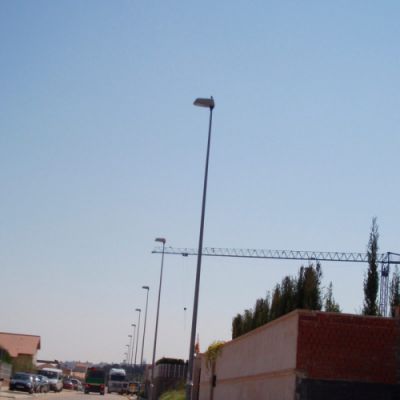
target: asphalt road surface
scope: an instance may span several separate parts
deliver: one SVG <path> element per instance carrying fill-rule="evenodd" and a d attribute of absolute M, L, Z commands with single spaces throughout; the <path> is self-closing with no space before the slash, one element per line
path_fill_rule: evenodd
<path fill-rule="evenodd" d="M 50 392 L 46 394 L 33 394 L 31 395 L 25 392 L 2 390 L 0 392 L 0 398 L 6 399 L 25 400 L 30 400 L 28 399 L 37 400 L 94 400 L 136 400 L 136 396 L 123 396 L 116 394 L 107 394 L 107 393 L 103 396 L 99 394 L 95 393 L 85 394 L 82 392 L 70 391 L 64 390 L 60 393 L 56 393 Z"/>

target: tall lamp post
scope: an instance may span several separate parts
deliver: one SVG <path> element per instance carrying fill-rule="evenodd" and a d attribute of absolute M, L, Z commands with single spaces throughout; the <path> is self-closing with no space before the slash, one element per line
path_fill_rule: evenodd
<path fill-rule="evenodd" d="M 187 374 L 186 391 L 186 400 L 192 400 L 193 380 L 194 354 L 197 320 L 199 293 L 201 267 L 203 242 L 204 224 L 206 202 L 208 171 L 209 158 L 211 139 L 212 113 L 215 106 L 213 97 L 208 98 L 198 98 L 192 103 L 196 106 L 209 108 L 210 112 L 209 117 L 209 121 L 208 140 L 206 158 L 204 179 L 200 228 L 198 251 L 196 275 L 194 299 L 191 333 L 189 353 L 189 358 Z"/>
<path fill-rule="evenodd" d="M 141 356 L 141 360 L 140 364 L 143 365 L 143 355 L 144 351 L 145 335 L 146 328 L 147 314 L 148 301 L 149 289 L 150 289 L 149 286 L 142 286 L 142 289 L 144 289 L 147 291 L 146 300 L 145 315 L 143 333 L 142 345 Z"/>
<path fill-rule="evenodd" d="M 158 325 L 159 315 L 160 301 L 162 282 L 163 269 L 164 259 L 165 246 L 166 240 L 165 238 L 156 238 L 155 241 L 161 243 L 162 243 L 163 246 L 161 263 L 160 278 L 158 296 L 157 310 L 156 317 L 156 325 L 155 329 L 154 340 L 152 360 L 152 366 L 151 375 L 150 390 L 151 388 L 150 395 L 150 399 L 153 400 L 154 398 L 154 375 L 155 365 L 156 347 L 157 341 Z"/>
<path fill-rule="evenodd" d="M 129 347 L 128 348 L 128 362 L 126 363 L 130 364 L 130 358 L 129 356 L 131 352 L 132 344 L 132 339 L 133 335 L 129 334 L 128 336 L 130 343 Z"/>
<path fill-rule="evenodd" d="M 135 355 L 135 359 L 134 363 L 136 367 L 136 362 L 138 346 L 138 341 L 140 333 L 140 322 L 141 310 L 140 308 L 136 308 L 135 311 L 137 311 L 139 313 L 138 316 L 138 328 L 136 338 L 136 344 Z"/>
<path fill-rule="evenodd" d="M 126 344 L 127 350 L 127 352 L 125 353 L 127 356 L 127 361 L 126 361 L 128 364 L 129 360 L 128 362 L 129 358 L 129 354 L 130 350 L 129 344 Z"/>
<path fill-rule="evenodd" d="M 132 328 L 133 326 L 132 344 L 131 348 L 130 363 L 132 369 L 133 359 L 133 351 L 135 340 L 136 324 L 131 324 Z"/>

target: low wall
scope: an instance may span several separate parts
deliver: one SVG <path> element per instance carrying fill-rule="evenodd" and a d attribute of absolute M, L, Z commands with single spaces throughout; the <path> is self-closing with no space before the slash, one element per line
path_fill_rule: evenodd
<path fill-rule="evenodd" d="M 296 387 L 296 362 L 298 313 L 291 313 L 225 344 L 215 366 L 215 375 L 214 380 L 212 370 L 207 367 L 205 357 L 202 359 L 199 400 L 243 400 L 247 399 L 284 400 L 293 400 Z"/>
<path fill-rule="evenodd" d="M 202 357 L 199 396 L 199 400 L 339 400 L 400 400 L 400 319 L 301 310 L 297 310 L 225 344 L 214 366 L 208 367 L 204 356 Z"/>
<path fill-rule="evenodd" d="M 5 380 L 9 380 L 12 372 L 12 368 L 11 364 L 10 364 L 0 361 L 0 379 Z"/>

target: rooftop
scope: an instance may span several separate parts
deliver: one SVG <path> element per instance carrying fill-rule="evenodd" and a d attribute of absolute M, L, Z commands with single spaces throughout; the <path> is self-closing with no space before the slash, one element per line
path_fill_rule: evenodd
<path fill-rule="evenodd" d="M 11 357 L 16 357 L 19 355 L 27 355 L 34 356 L 40 348 L 40 336 L 23 334 L 11 333 L 0 332 L 0 347 L 1 347 L 8 351 Z"/>

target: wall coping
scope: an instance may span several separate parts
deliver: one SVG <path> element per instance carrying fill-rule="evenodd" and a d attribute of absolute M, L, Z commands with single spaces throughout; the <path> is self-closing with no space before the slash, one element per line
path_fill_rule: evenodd
<path fill-rule="evenodd" d="M 390 317 L 374 316 L 353 314 L 349 313 L 333 312 L 320 311 L 316 310 L 296 309 L 282 316 L 238 337 L 225 342 L 223 346 L 230 346 L 230 345 L 246 339 L 254 335 L 256 335 L 264 330 L 268 329 L 272 326 L 279 324 L 289 319 L 298 318 L 304 315 L 310 316 L 327 315 L 334 317 L 342 318 L 355 319 L 372 319 L 391 320 L 395 321 L 395 318 Z"/>

